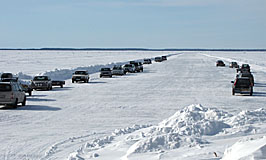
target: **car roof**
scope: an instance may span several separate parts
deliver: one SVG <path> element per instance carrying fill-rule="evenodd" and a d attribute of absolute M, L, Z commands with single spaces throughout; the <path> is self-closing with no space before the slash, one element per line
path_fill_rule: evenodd
<path fill-rule="evenodd" d="M 11 84 L 11 82 L 0 82 L 0 84 Z"/>
<path fill-rule="evenodd" d="M 240 77 L 236 79 L 245 80 L 249 80 L 249 78 L 247 77 Z"/>

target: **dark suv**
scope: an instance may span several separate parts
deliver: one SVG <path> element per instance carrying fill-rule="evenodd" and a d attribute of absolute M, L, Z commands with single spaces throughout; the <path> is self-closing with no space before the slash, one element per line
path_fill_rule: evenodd
<path fill-rule="evenodd" d="M 219 66 L 225 66 L 225 63 L 221 60 L 217 60 L 216 63 L 217 68 Z"/>
<path fill-rule="evenodd" d="M 243 72 L 250 72 L 250 68 L 249 64 L 242 64 L 241 68 L 237 69 L 237 72 L 240 72 L 238 71 Z"/>
<path fill-rule="evenodd" d="M 248 72 L 239 72 L 236 76 L 236 78 L 241 78 L 245 77 L 249 78 L 252 84 L 253 87 L 254 85 L 254 77 L 252 73 Z"/>
<path fill-rule="evenodd" d="M 236 78 L 235 81 L 231 81 L 232 84 L 233 82 L 232 89 L 232 95 L 235 95 L 235 93 L 245 94 L 249 94 L 251 97 L 253 93 L 253 87 L 252 83 L 248 77 L 243 77 L 241 78 Z"/>
<path fill-rule="evenodd" d="M 136 72 L 143 72 L 143 66 L 141 62 L 131 61 L 130 60 L 130 64 L 133 64 L 135 67 Z"/>

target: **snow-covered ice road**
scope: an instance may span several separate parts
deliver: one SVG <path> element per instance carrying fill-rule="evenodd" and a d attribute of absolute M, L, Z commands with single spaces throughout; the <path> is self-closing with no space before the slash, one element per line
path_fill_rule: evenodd
<path fill-rule="evenodd" d="M 236 71 L 228 67 L 215 67 L 216 58 L 197 53 L 185 53 L 174 56 L 170 56 L 168 60 L 161 63 L 154 63 L 151 65 L 145 65 L 143 73 L 128 74 L 124 76 L 119 76 L 111 78 L 100 78 L 98 73 L 91 75 L 92 80 L 89 84 L 77 83 L 73 84 L 67 79 L 65 88 L 55 88 L 51 91 L 34 91 L 32 97 L 28 97 L 27 106 L 19 108 L 15 110 L 0 110 L 0 160 L 47 159 L 66 159 L 70 153 L 76 150 L 88 141 L 111 134 L 116 129 L 123 128 L 137 124 L 155 124 L 172 115 L 178 110 L 191 104 L 201 104 L 208 107 L 214 107 L 225 110 L 231 113 L 238 113 L 244 109 L 252 110 L 265 107 L 266 101 L 266 72 L 258 70 L 254 73 L 255 81 L 254 96 L 243 96 L 239 95 L 235 96 L 231 96 L 231 85 L 230 81 L 234 79 Z M 218 57 L 224 57 L 221 53 Z"/>

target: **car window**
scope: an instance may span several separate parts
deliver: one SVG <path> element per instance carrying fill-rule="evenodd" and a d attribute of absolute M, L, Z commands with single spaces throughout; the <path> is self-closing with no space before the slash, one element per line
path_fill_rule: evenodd
<path fill-rule="evenodd" d="M 11 91 L 11 86 L 8 84 L 0 84 L 0 91 L 3 92 L 7 91 Z"/>
<path fill-rule="evenodd" d="M 13 91 L 18 91 L 18 89 L 17 85 L 14 84 L 12 85 Z"/>
<path fill-rule="evenodd" d="M 35 79 L 34 80 L 40 81 L 47 80 L 48 80 L 48 77 L 46 76 L 37 76 L 33 78 Z"/>

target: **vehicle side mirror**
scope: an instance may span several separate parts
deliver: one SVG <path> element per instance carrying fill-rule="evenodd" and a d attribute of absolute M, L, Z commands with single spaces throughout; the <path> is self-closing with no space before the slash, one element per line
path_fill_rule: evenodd
<path fill-rule="evenodd" d="M 231 83 L 234 83 L 234 81 L 231 81 Z"/>

